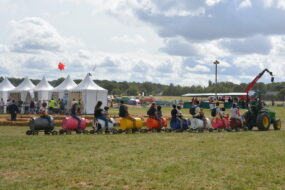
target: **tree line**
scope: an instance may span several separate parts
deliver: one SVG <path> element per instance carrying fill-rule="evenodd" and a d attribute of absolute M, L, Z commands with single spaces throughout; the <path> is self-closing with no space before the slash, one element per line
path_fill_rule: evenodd
<path fill-rule="evenodd" d="M 168 85 L 164 85 L 156 83 L 148 82 L 141 82 L 143 83 L 135 82 L 129 82 L 125 81 L 121 82 L 104 80 L 94 80 L 98 85 L 108 90 L 109 94 L 117 95 L 136 96 L 142 93 L 146 95 L 150 95 L 171 96 L 180 96 L 187 93 L 208 93 L 215 92 L 215 84 L 211 81 L 209 81 L 207 86 L 194 85 L 184 86 L 176 85 L 172 84 Z M 267 100 L 277 100 L 284 101 L 285 97 L 285 82 L 270 83 L 266 84 L 261 82 L 256 84 L 253 90 L 258 91 L 262 94 L 263 98 Z M 231 82 L 220 82 L 217 84 L 218 92 L 222 93 L 233 92 L 243 92 L 249 84 L 247 83 L 236 84 Z M 9 78 L 10 82 L 15 86 L 19 85 L 24 79 L 22 78 Z M 51 85 L 55 87 L 59 85 L 65 78 L 60 78 L 52 81 L 49 81 Z M 34 80 L 30 80 L 36 85 L 41 81 L 39 80 Z M 81 82 L 81 80 L 74 80 L 77 84 Z M 0 81 L 1 83 L 4 77 L 0 77 Z M 278 92 L 276 93 L 267 93 L 269 92 Z"/>

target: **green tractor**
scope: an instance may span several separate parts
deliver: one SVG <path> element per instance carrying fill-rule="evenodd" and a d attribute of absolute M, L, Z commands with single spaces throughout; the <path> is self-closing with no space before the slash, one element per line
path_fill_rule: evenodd
<path fill-rule="evenodd" d="M 244 115 L 245 122 L 249 130 L 256 126 L 261 131 L 268 131 L 272 123 L 274 130 L 280 130 L 281 128 L 281 121 L 280 119 L 276 119 L 276 112 L 264 107 L 264 103 L 262 101 L 261 103 L 260 97 L 258 101 L 255 100 L 248 109 L 248 111 L 244 113 L 243 117 Z"/>

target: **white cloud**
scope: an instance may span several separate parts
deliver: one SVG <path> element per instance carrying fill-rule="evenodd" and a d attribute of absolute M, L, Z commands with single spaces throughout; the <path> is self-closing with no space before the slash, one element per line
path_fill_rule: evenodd
<path fill-rule="evenodd" d="M 261 54 L 268 54 L 271 50 L 273 45 L 271 42 L 270 38 L 265 36 L 253 36 L 255 37 L 240 39 L 232 39 L 224 40 L 221 43 L 223 47 L 229 50 L 234 54 L 256 54 L 254 53 Z"/>
<path fill-rule="evenodd" d="M 251 0 L 244 0 L 239 4 L 239 8 L 245 8 L 253 6 L 252 5 Z"/>
<path fill-rule="evenodd" d="M 220 2 L 222 0 L 206 0 L 207 5 L 212 6 Z"/>
<path fill-rule="evenodd" d="M 145 43 L 145 40 L 141 35 L 137 34 L 133 36 L 124 35 L 122 36 L 115 36 L 111 38 L 112 41 L 122 43 L 127 43 L 136 44 Z"/>
<path fill-rule="evenodd" d="M 193 72 L 210 72 L 210 70 L 207 66 L 201 65 L 197 65 L 192 68 L 190 67 L 186 67 L 187 70 Z"/>
<path fill-rule="evenodd" d="M 11 25 L 12 31 L 11 36 L 11 40 L 13 44 L 11 50 L 19 52 L 30 52 L 43 50 L 46 51 L 51 51 L 58 52 L 68 48 L 76 45 L 81 48 L 82 44 L 79 39 L 69 38 L 64 38 L 57 32 L 55 28 L 44 20 L 40 18 L 36 17 L 28 17 L 16 22 L 15 20 L 11 21 Z"/>
<path fill-rule="evenodd" d="M 7 53 L 9 51 L 9 47 L 7 45 L 1 44 L 0 45 L 0 54 L 3 53 Z"/>

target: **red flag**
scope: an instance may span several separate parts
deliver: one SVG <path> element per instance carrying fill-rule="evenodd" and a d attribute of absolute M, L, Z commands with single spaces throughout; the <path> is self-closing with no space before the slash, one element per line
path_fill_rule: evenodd
<path fill-rule="evenodd" d="M 58 69 L 62 71 L 63 70 L 65 69 L 65 65 L 61 62 L 59 62 L 58 67 Z"/>

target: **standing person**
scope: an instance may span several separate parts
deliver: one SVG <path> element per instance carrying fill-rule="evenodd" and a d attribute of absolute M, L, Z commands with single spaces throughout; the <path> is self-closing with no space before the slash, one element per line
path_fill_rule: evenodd
<path fill-rule="evenodd" d="M 17 115 L 17 114 L 19 111 L 18 107 L 15 103 L 15 99 L 14 101 L 13 99 L 12 104 L 9 105 L 7 109 L 8 111 L 11 115 L 11 121 L 16 121 Z"/>
<path fill-rule="evenodd" d="M 33 114 L 34 114 L 35 110 L 35 102 L 32 100 L 31 99 L 30 106 L 30 113 Z"/>
<path fill-rule="evenodd" d="M 81 113 L 81 105 L 82 107 L 81 99 L 79 99 L 78 104 L 78 113 Z"/>
<path fill-rule="evenodd" d="M 63 114 L 64 114 L 65 110 L 65 103 L 63 99 L 62 100 L 60 103 L 60 113 Z"/>
<path fill-rule="evenodd" d="M 178 120 L 180 125 L 181 130 L 182 128 L 182 123 L 181 119 L 178 118 L 177 115 L 178 117 L 178 112 L 176 108 L 176 105 L 175 104 L 172 106 L 173 108 L 171 112 L 171 120 L 174 121 Z"/>
<path fill-rule="evenodd" d="M 81 120 L 79 116 L 78 118 L 78 105 L 79 104 L 75 103 L 72 105 L 71 112 L 71 117 L 77 120 L 78 122 L 78 130 L 82 129 L 81 128 Z"/>
<path fill-rule="evenodd" d="M 108 119 L 104 116 L 103 111 L 102 107 L 101 109 L 102 103 L 101 101 L 98 101 L 95 107 L 94 112 L 94 116 L 96 119 L 100 119 L 104 121 L 105 123 L 105 127 L 108 128 Z"/>
<path fill-rule="evenodd" d="M 55 104 L 56 104 L 54 99 L 52 98 L 49 102 L 48 108 L 51 113 L 53 114 L 55 106 Z"/>
<path fill-rule="evenodd" d="M 24 111 L 24 107 L 23 106 L 24 102 L 20 99 L 18 102 L 18 108 L 22 114 Z M 11 99 L 9 105 L 13 104 L 12 103 L 12 100 Z"/>
<path fill-rule="evenodd" d="M 132 115 L 131 117 L 128 111 L 128 108 L 125 104 L 124 106 L 124 101 L 120 101 L 119 114 L 120 117 L 123 118 L 128 119 L 132 121 L 133 121 L 134 128 L 136 128 L 136 121 L 134 117 L 133 119 Z"/>
<path fill-rule="evenodd" d="M 40 113 L 42 105 L 41 100 L 38 100 L 37 105 L 36 103 L 37 107 L 36 105 L 37 108 L 36 113 Z M 47 108 L 47 103 L 46 106 Z"/>
<path fill-rule="evenodd" d="M 3 98 L 1 98 L 0 103 L 0 114 L 3 114 L 4 112 L 4 106 L 5 104 Z"/>

